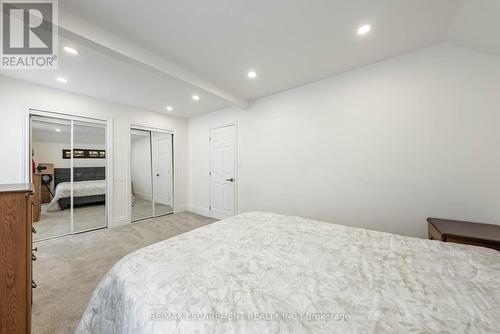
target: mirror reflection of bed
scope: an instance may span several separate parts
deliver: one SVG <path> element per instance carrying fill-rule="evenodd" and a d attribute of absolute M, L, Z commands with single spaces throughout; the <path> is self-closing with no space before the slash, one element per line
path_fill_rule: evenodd
<path fill-rule="evenodd" d="M 34 225 L 37 232 L 34 236 L 35 240 L 40 240 L 87 231 L 106 226 L 106 158 L 105 154 L 106 130 L 105 125 L 79 121 L 75 121 L 37 116 L 31 118 L 33 161 L 35 169 L 33 180 L 40 180 L 39 188 L 40 196 L 40 218 Z M 73 146 L 75 150 L 72 159 L 71 152 L 71 131 L 73 131 Z M 46 164 L 52 168 L 43 168 Z M 73 176 L 70 170 L 73 164 Z M 73 201 L 73 211 L 70 205 Z"/>
<path fill-rule="evenodd" d="M 173 167 L 172 150 L 173 138 L 172 134 L 149 130 L 137 129 L 131 129 L 131 205 L 132 221 L 138 221 L 144 219 L 163 215 L 173 213 L 173 183 L 172 179 Z"/>
<path fill-rule="evenodd" d="M 76 231 L 83 231 L 92 229 L 96 227 L 105 225 L 105 193 L 106 189 L 105 176 L 105 167 L 75 167 L 73 177 L 73 188 L 74 224 L 73 229 Z M 37 231 L 39 236 L 50 235 L 60 235 L 70 233 L 71 231 L 70 217 L 71 213 L 71 168 L 54 168 L 54 197 L 51 202 L 42 204 L 41 220 L 45 223 L 37 225 Z"/>

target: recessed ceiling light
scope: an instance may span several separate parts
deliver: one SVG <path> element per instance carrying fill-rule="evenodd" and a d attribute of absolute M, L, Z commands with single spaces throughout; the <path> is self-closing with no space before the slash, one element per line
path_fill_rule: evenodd
<path fill-rule="evenodd" d="M 55 130 L 56 132 L 60 132 L 63 131 L 59 128 L 56 128 Z"/>
<path fill-rule="evenodd" d="M 75 49 L 71 47 L 67 46 L 66 46 L 62 49 L 68 53 L 74 55 L 78 55 L 78 51 Z"/>
<path fill-rule="evenodd" d="M 198 95 L 193 95 L 192 98 L 194 101 L 199 101 L 200 100 L 200 96 Z"/>
<path fill-rule="evenodd" d="M 173 111 L 173 107 L 169 106 L 167 106 L 166 109 L 168 111 Z"/>
<path fill-rule="evenodd" d="M 57 77 L 57 81 L 61 82 L 62 83 L 67 83 L 67 79 L 63 77 Z"/>
<path fill-rule="evenodd" d="M 370 32 L 371 30 L 371 25 L 367 24 L 365 25 L 361 25 L 363 26 L 359 27 L 357 31 L 358 35 L 364 35 Z"/>
<path fill-rule="evenodd" d="M 257 73 L 254 71 L 252 70 L 248 72 L 248 75 L 247 73 L 248 78 L 253 79 L 255 79 L 257 77 Z"/>

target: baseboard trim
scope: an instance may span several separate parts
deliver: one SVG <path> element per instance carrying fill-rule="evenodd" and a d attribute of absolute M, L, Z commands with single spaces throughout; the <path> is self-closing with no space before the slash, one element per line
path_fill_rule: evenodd
<path fill-rule="evenodd" d="M 183 211 L 188 211 L 188 205 L 184 204 L 178 204 L 180 205 L 175 205 L 174 208 L 174 212 L 176 213 L 185 212 Z"/>
<path fill-rule="evenodd" d="M 112 224 L 110 226 L 111 228 L 115 227 L 122 226 L 126 225 L 130 223 L 129 217 L 127 216 L 122 216 L 124 217 L 119 217 L 115 218 L 112 220 Z"/>
<path fill-rule="evenodd" d="M 206 217 L 210 217 L 211 215 L 210 211 L 206 208 L 199 206 L 188 204 L 187 209 L 189 211 Z"/>

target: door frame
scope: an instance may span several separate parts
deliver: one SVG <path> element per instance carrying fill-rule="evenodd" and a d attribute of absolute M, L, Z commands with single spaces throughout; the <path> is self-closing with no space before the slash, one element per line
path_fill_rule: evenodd
<path fill-rule="evenodd" d="M 175 131 L 167 129 L 156 128 L 145 125 L 140 125 L 136 123 L 129 123 L 128 130 L 127 160 L 127 169 L 128 181 L 126 186 L 127 190 L 127 209 L 128 223 L 134 223 L 132 220 L 131 191 L 131 183 L 132 179 L 131 170 L 131 142 L 132 138 L 131 134 L 131 130 L 135 129 L 153 132 L 158 132 L 172 135 L 172 182 L 172 206 L 173 212 L 165 215 L 175 214 L 176 210 L 176 200 L 177 194 L 176 183 L 175 181 L 177 177 L 176 164 L 177 157 L 176 142 L 176 138 Z M 154 197 L 154 183 L 152 179 L 152 193 Z M 153 215 L 153 217 L 144 219 L 156 218 Z M 152 135 L 151 137 L 151 146 L 152 144 Z M 151 165 L 151 173 L 153 167 Z M 151 149 L 151 156 L 152 154 L 152 146 Z M 141 222 L 141 220 L 135 222 Z M 152 155 L 151 158 L 152 161 Z"/>
<path fill-rule="evenodd" d="M 95 230 L 112 227 L 113 223 L 113 201 L 114 197 L 113 188 L 113 118 L 108 119 L 85 116 L 86 115 L 73 114 L 33 107 L 26 107 L 24 126 L 24 149 L 22 162 L 23 170 L 23 178 L 25 183 L 31 183 L 31 170 L 32 166 L 31 161 L 31 140 L 32 136 L 31 131 L 31 116 L 36 116 L 58 118 L 73 121 L 92 122 L 104 124 L 106 127 L 106 164 L 105 168 L 106 178 L 106 226 L 63 235 L 37 240 L 37 242 L 61 237 L 68 236 Z M 73 159 L 71 159 L 71 179 L 73 179 Z M 73 225 L 73 210 L 72 210 L 70 223 Z M 73 136 L 73 125 L 72 127 L 71 136 Z M 71 193 L 74 191 L 71 188 Z"/>
<path fill-rule="evenodd" d="M 238 159 L 238 121 L 229 122 L 218 124 L 209 128 L 208 133 L 209 167 L 208 165 L 209 185 L 209 192 L 208 196 L 209 200 L 209 207 L 208 209 L 209 217 L 213 217 L 212 210 L 212 161 L 211 140 L 211 136 L 212 130 L 214 130 L 231 126 L 234 126 L 234 179 L 235 177 L 234 186 L 234 215 L 237 215 L 239 213 L 238 198 L 238 187 L 239 181 L 238 168 L 239 164 Z"/>

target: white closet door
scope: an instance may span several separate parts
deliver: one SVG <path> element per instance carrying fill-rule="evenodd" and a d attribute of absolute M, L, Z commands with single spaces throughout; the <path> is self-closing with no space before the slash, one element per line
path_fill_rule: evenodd
<path fill-rule="evenodd" d="M 210 160 L 211 168 L 210 172 L 211 210 L 212 217 L 221 219 L 235 215 L 235 125 L 225 127 L 212 129 L 210 135 Z"/>

